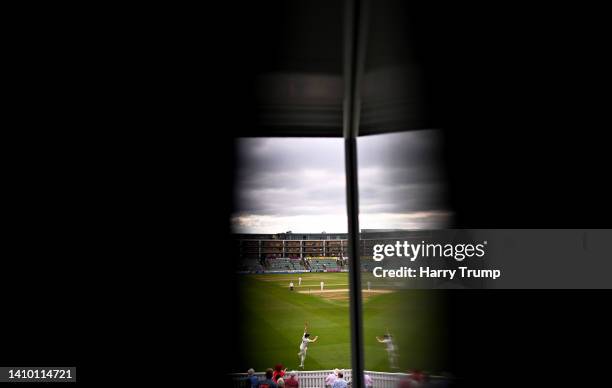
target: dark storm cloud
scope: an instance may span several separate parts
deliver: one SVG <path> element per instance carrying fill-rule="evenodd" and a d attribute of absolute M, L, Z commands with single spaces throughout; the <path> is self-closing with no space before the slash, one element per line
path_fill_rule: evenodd
<path fill-rule="evenodd" d="M 279 232 L 286 228 L 293 230 L 342 232 L 346 229 L 345 182 L 343 140 L 326 138 L 253 138 L 249 139 L 239 139 L 237 144 L 239 160 L 236 176 L 235 213 L 232 221 L 236 230 L 251 232 Z M 421 131 L 361 137 L 358 142 L 361 228 L 392 228 L 431 225 L 423 220 L 441 220 L 445 210 L 443 199 L 444 187 L 443 176 L 437 162 L 438 139 L 435 131 Z M 306 227 L 316 227 L 316 230 L 302 230 Z"/>
<path fill-rule="evenodd" d="M 443 173 L 439 161 L 440 138 L 436 131 L 415 131 L 362 137 L 358 139 L 359 167 L 360 203 L 362 212 L 406 213 L 428 211 L 440 211 L 445 210 Z"/>
<path fill-rule="evenodd" d="M 315 214 L 344 207 L 344 171 L 342 139 L 282 138 L 256 139 L 239 139 L 238 144 L 238 151 L 240 158 L 237 176 L 237 189 L 236 205 L 238 212 L 262 215 L 282 215 Z"/>

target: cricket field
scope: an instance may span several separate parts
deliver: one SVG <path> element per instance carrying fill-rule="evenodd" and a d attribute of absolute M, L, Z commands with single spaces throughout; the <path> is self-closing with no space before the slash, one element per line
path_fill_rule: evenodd
<path fill-rule="evenodd" d="M 338 369 L 350 369 L 350 332 L 347 272 L 346 273 L 261 274 L 240 275 L 241 286 L 240 311 L 245 365 L 240 365 L 238 373 L 250 368 L 261 371 L 280 363 L 291 370 L 298 370 L 299 360 L 297 355 L 305 322 L 309 322 L 309 331 L 312 337 L 318 336 L 318 341 L 309 345 L 304 370 Z M 406 371 L 416 369 L 433 372 L 444 370 L 446 366 L 444 353 L 446 338 L 444 326 L 442 299 L 439 293 L 426 290 L 407 290 L 393 287 L 392 283 L 376 283 L 363 274 L 363 301 L 364 351 L 366 370 L 383 371 Z M 388 332 L 392 334 L 397 351 L 399 369 L 392 369 L 389 363 L 385 345 L 377 342 L 376 336 L 382 336 Z M 295 283 L 294 292 L 289 289 L 289 282 Z M 325 284 L 324 291 L 319 290 L 322 280 Z M 302 277 L 302 284 L 298 286 L 298 277 Z M 369 292 L 365 285 L 371 280 Z"/>

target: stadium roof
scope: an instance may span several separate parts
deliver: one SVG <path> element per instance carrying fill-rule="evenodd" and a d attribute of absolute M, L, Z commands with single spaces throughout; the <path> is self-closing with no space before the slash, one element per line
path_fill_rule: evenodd
<path fill-rule="evenodd" d="M 239 108 L 244 125 L 235 126 L 238 137 L 262 136 L 271 137 L 343 137 L 344 87 L 343 70 L 344 40 L 344 1 L 313 0 L 299 2 L 271 1 L 259 3 L 249 11 L 252 18 L 258 21 L 257 28 L 252 30 L 243 43 L 244 52 L 243 73 L 236 76 L 246 78 L 252 90 L 240 90 L 245 109 Z M 401 2 L 392 7 L 385 6 L 386 2 L 371 2 L 372 17 L 364 66 L 359 135 L 365 135 L 388 132 L 425 129 L 441 127 L 430 112 L 438 112 L 427 97 L 433 94 L 428 88 L 435 84 L 429 81 L 430 74 L 422 71 L 424 61 L 431 61 L 435 51 L 427 50 L 427 44 L 410 44 L 415 35 L 406 29 L 408 15 L 413 15 Z"/>

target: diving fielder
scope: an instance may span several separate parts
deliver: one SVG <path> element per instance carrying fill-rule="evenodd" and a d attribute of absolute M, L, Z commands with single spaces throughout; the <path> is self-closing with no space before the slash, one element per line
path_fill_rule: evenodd
<path fill-rule="evenodd" d="M 308 326 L 308 324 L 306 324 L 304 329 L 304 333 L 301 340 L 300 348 L 300 352 L 298 353 L 298 357 L 300 357 L 300 363 L 299 367 L 304 368 L 304 362 L 306 355 L 309 343 L 314 342 L 318 339 L 318 336 L 315 336 L 314 339 L 310 339 L 310 333 L 307 332 Z"/>

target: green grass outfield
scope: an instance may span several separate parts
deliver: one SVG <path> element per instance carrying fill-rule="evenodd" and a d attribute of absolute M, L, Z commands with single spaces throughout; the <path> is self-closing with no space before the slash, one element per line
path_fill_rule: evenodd
<path fill-rule="evenodd" d="M 242 350 L 246 364 L 238 367 L 236 371 L 243 371 L 250 367 L 260 371 L 279 363 L 291 369 L 297 369 L 299 362 L 297 355 L 305 321 L 309 321 L 311 336 L 320 336 L 316 343 L 310 344 L 304 370 L 350 368 L 350 332 L 348 298 L 348 273 L 307 273 L 303 274 L 284 274 L 242 275 L 240 279 L 242 288 L 240 314 L 243 325 L 241 336 L 245 345 Z M 390 371 L 384 345 L 377 342 L 375 336 L 382 336 L 389 329 L 398 348 L 400 370 L 420 369 L 430 371 L 445 370 L 443 351 L 445 339 L 439 294 L 425 290 L 393 290 L 391 285 L 386 293 L 369 294 L 364 300 L 364 353 L 367 370 Z M 330 293 L 302 293 L 298 291 L 316 291 L 320 289 L 320 280 L 326 283 L 325 289 L 339 291 Z M 289 283 L 292 279 L 296 287 L 295 291 L 289 292 Z M 298 276 L 302 276 L 302 286 L 297 288 Z M 375 288 L 383 289 L 385 285 L 378 283 Z"/>

